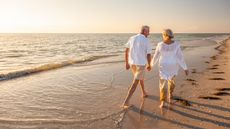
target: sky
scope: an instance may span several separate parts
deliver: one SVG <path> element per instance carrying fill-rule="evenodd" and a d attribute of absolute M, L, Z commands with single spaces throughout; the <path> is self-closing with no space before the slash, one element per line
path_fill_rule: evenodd
<path fill-rule="evenodd" d="M 162 31 L 162 29 L 171 28 L 174 32 L 183 33 L 230 33 L 230 0 L 0 0 L 0 33 L 132 33 L 139 32 L 140 26 L 145 25 L 149 25 L 151 29 L 151 33 L 158 33 Z"/>

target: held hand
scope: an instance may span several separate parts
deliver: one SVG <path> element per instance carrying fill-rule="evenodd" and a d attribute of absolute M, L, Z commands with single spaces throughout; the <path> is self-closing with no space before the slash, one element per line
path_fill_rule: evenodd
<path fill-rule="evenodd" d="M 147 67 L 148 72 L 149 71 L 151 71 L 151 66 L 149 64 Z"/>
<path fill-rule="evenodd" d="M 188 70 L 184 70 L 186 75 L 187 77 L 189 73 L 189 71 Z"/>
<path fill-rule="evenodd" d="M 126 64 L 126 70 L 129 70 L 130 69 L 130 65 L 127 63 Z"/>

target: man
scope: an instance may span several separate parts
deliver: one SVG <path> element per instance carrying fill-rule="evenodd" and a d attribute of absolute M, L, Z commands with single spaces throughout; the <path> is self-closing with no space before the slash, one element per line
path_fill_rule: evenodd
<path fill-rule="evenodd" d="M 128 94 L 123 104 L 123 108 L 128 108 L 129 106 L 129 101 L 131 97 L 136 89 L 136 88 L 139 83 L 140 82 L 142 94 L 142 97 L 147 97 L 147 95 L 144 89 L 144 77 L 146 65 L 147 65 L 147 70 L 150 71 L 151 69 L 150 62 L 151 64 L 151 53 L 152 51 L 151 44 L 147 37 L 149 34 L 149 26 L 143 26 L 142 25 L 140 34 L 135 35 L 130 38 L 126 45 L 125 56 L 126 68 L 128 71 L 131 67 L 134 77 L 133 82 L 129 89 Z"/>

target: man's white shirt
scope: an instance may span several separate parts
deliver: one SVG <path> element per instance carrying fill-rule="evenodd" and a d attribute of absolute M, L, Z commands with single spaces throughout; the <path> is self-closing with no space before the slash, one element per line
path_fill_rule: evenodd
<path fill-rule="evenodd" d="M 134 65 L 141 65 L 143 66 L 147 64 L 147 54 L 151 54 L 152 50 L 152 47 L 150 42 L 148 38 L 147 38 L 142 34 L 139 34 L 135 35 L 131 37 L 130 38 L 126 44 L 126 48 L 129 48 L 129 64 Z"/>

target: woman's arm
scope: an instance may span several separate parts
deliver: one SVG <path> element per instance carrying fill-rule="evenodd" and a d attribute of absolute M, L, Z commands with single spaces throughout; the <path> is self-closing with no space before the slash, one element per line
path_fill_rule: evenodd
<path fill-rule="evenodd" d="M 176 56 L 178 64 L 184 69 L 186 75 L 188 75 L 189 72 L 188 71 L 187 65 L 186 65 L 182 51 L 180 45 L 179 45 L 177 49 Z"/>
<path fill-rule="evenodd" d="M 184 60 L 184 57 L 182 52 L 181 49 L 180 44 L 177 49 L 176 57 L 177 59 L 178 64 L 184 69 L 185 73 L 185 75 L 188 75 L 189 73 L 188 68 Z"/>
<path fill-rule="evenodd" d="M 152 68 L 158 61 L 160 56 L 159 46 L 159 42 L 158 45 L 157 44 L 156 49 L 154 55 L 152 59 L 151 64 Z"/>
<path fill-rule="evenodd" d="M 181 49 L 180 46 L 178 46 L 176 54 L 177 62 L 184 70 L 187 70 L 187 66 L 184 60 L 184 57 Z"/>

